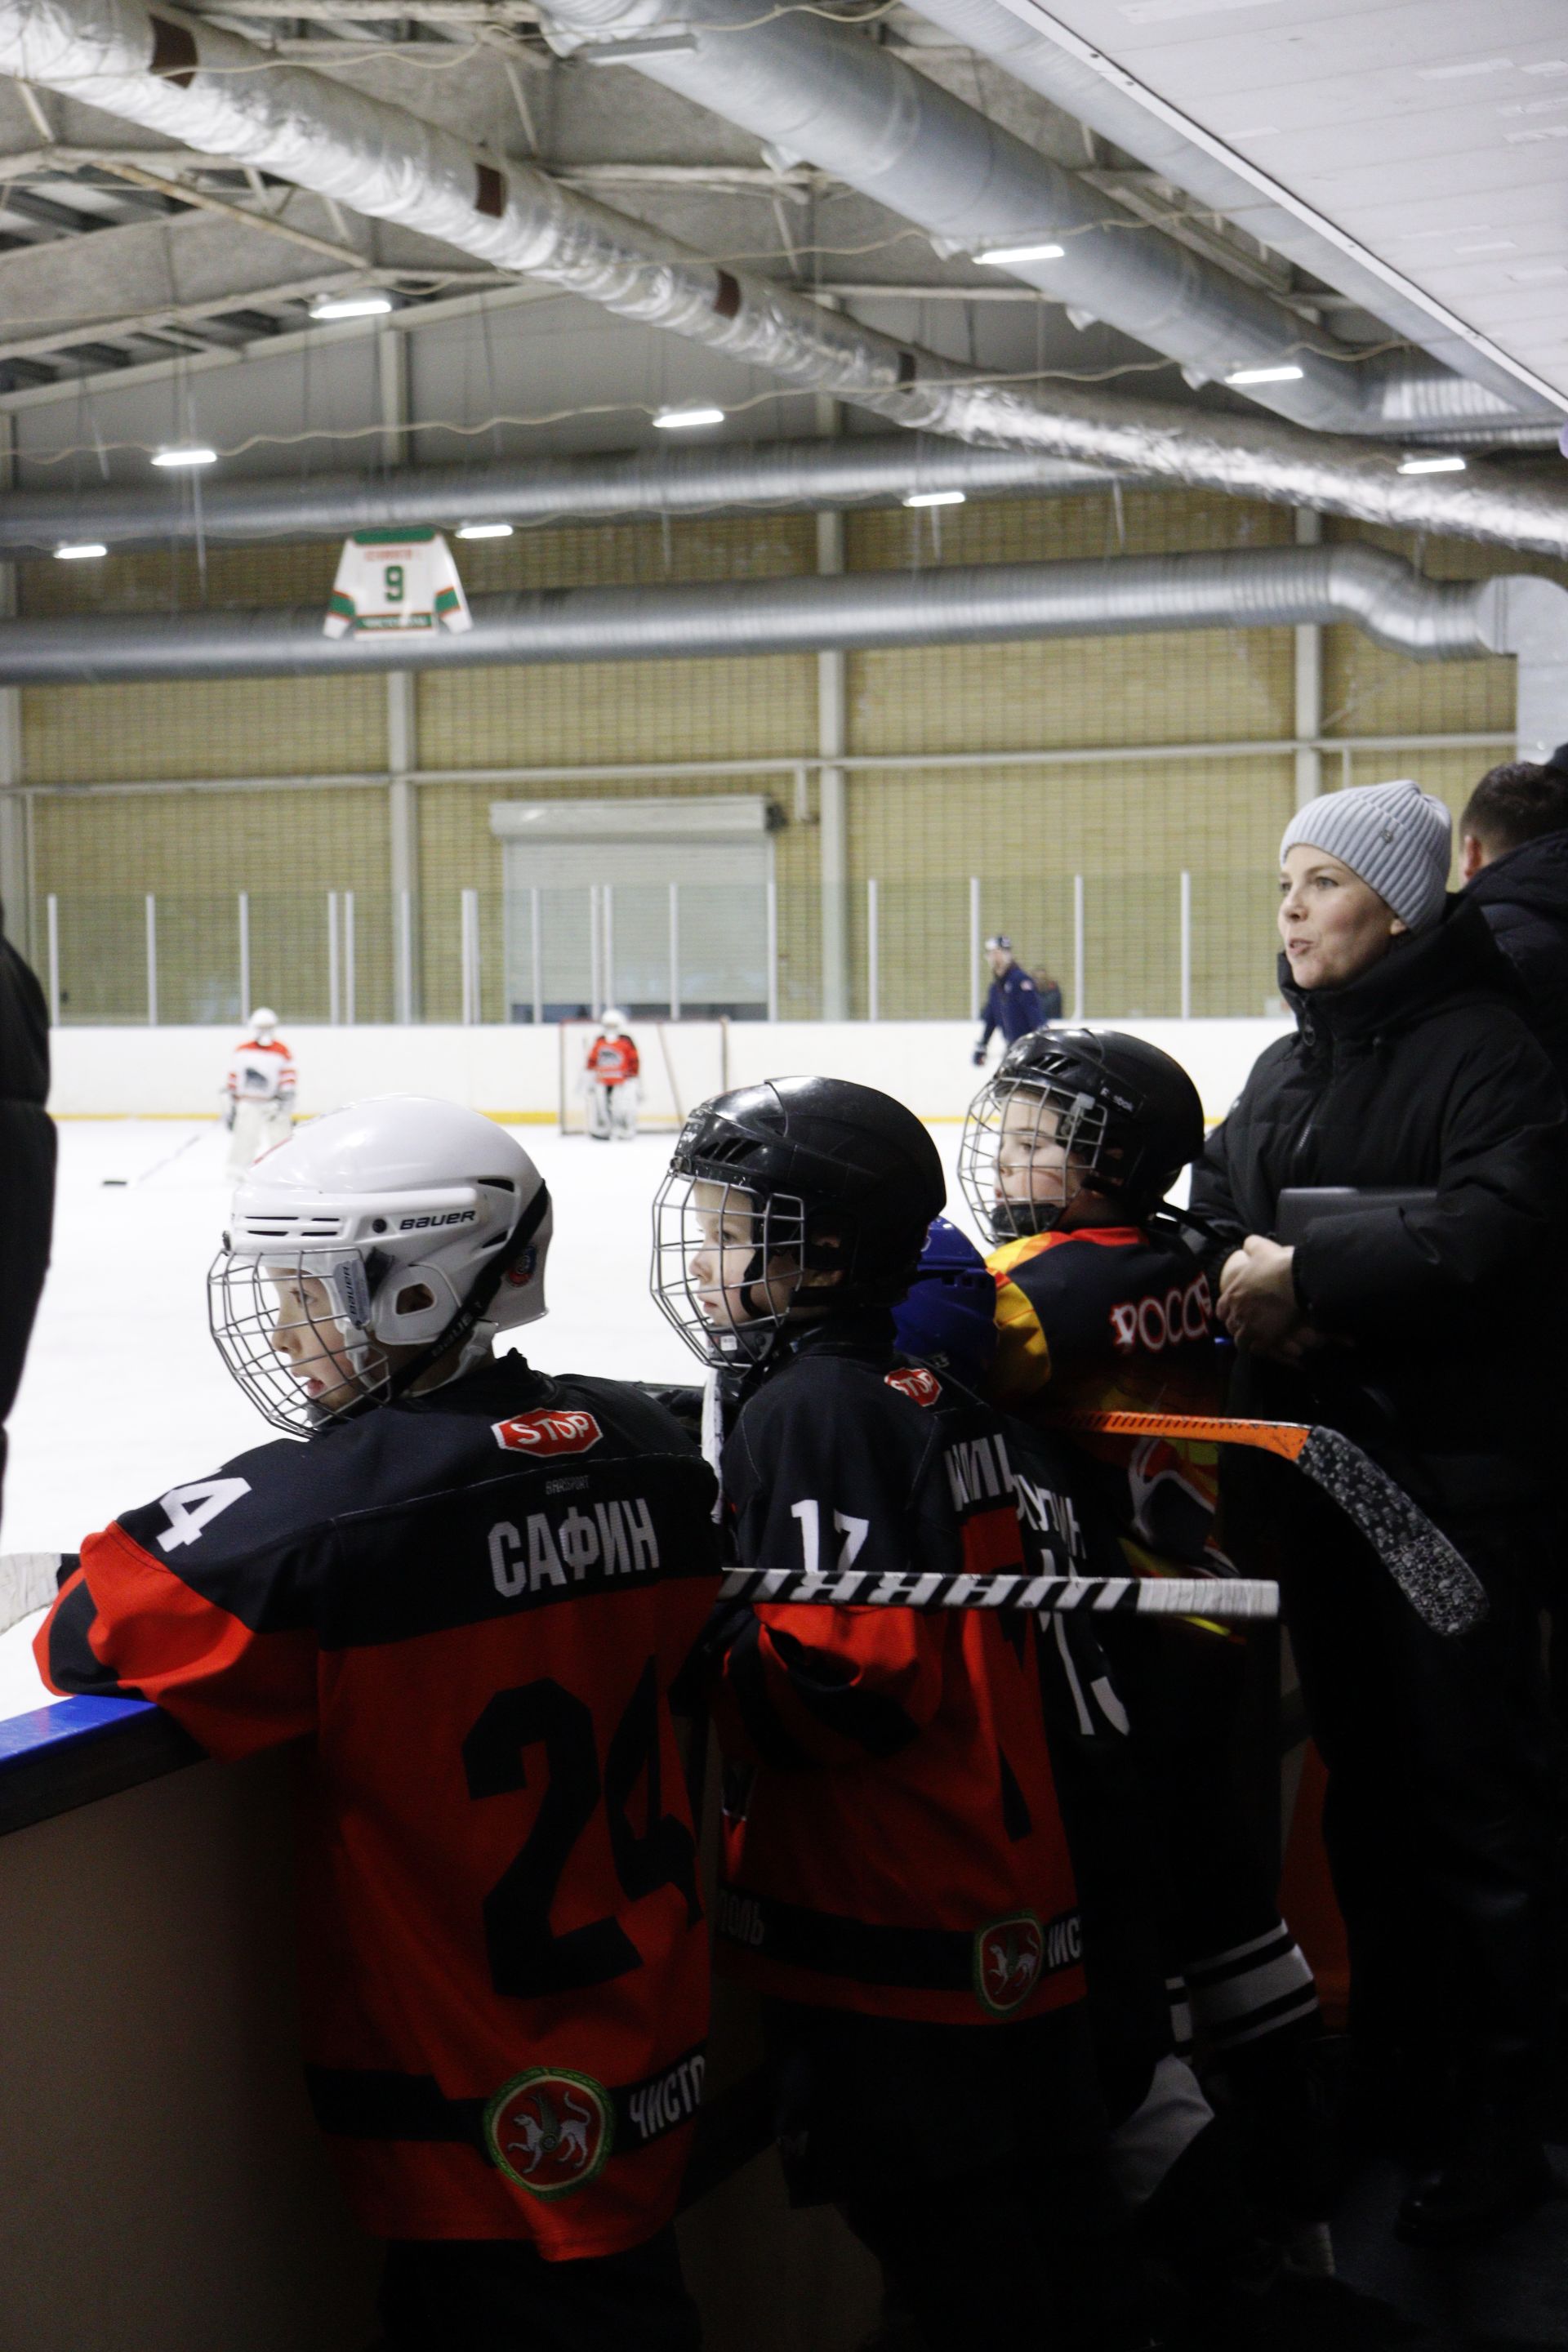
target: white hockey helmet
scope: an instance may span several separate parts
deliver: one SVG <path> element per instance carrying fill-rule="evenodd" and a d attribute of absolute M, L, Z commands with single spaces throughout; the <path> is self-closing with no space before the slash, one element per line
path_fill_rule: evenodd
<path fill-rule="evenodd" d="M 259 1042 L 265 1043 L 278 1030 L 279 1017 L 272 1009 L 265 1005 L 259 1005 L 251 1013 L 249 1024 L 251 1034 Z"/>
<path fill-rule="evenodd" d="M 602 1015 L 600 1025 L 602 1031 L 605 1035 L 613 1036 L 624 1032 L 626 1025 L 626 1015 L 616 1007 L 606 1006 Z"/>
<path fill-rule="evenodd" d="M 440 1098 L 397 1094 L 366 1100 L 310 1122 L 258 1162 L 237 1189 L 228 1230 L 209 1275 L 209 1320 L 216 1342 L 233 1377 L 268 1422 L 297 1433 L 405 1393 L 430 1366 L 458 1348 L 459 1372 L 484 1352 L 495 1332 L 526 1324 L 545 1313 L 544 1272 L 552 1219 L 549 1192 L 531 1158 L 507 1132 L 484 1116 Z M 315 1333 L 313 1357 L 352 1368 L 336 1402 L 319 1404 L 275 1342 L 287 1289 L 293 1328 L 308 1322 Z M 393 1369 L 385 1349 L 416 1349 Z"/>

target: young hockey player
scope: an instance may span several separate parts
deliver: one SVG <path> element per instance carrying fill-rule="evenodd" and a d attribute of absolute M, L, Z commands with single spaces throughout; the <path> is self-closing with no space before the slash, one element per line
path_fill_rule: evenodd
<path fill-rule="evenodd" d="M 1161 1050 L 1124 1034 L 1043 1030 L 1014 1045 L 972 1108 L 961 1148 L 961 1177 L 973 1213 L 998 1245 L 989 1261 L 997 1286 L 999 1348 L 988 1391 L 994 1403 L 1026 1419 L 1035 1408 L 1215 1413 L 1224 1403 L 1209 1285 L 1175 1218 L 1162 1212 L 1165 1193 L 1205 1139 L 1201 1104 L 1186 1071 Z M 1315 2222 L 1325 2210 L 1321 2131 L 1310 2126 L 1313 2105 L 1306 2050 L 1321 2028 L 1311 1970 L 1282 1920 L 1236 1788 L 1231 1743 L 1245 1685 L 1245 1648 L 1216 1628 L 1153 1620 L 1120 1622 L 1105 1634 L 1168 1864 L 1167 1925 L 1172 1995 L 1184 2050 L 1194 2032 L 1242 2097 L 1258 2128 L 1258 2184 L 1289 2220 Z M 1133 1566 L 1142 1574 L 1229 1570 L 1215 1542 L 1215 1449 L 1183 1440 L 1083 1439 L 1100 1466 L 1099 1489 Z"/>
<path fill-rule="evenodd" d="M 626 1032 L 624 1014 L 608 1007 L 601 1017 L 600 1029 L 587 1054 L 584 1076 L 588 1133 L 595 1139 L 631 1139 L 637 1134 L 640 1061 L 636 1043 Z"/>
<path fill-rule="evenodd" d="M 540 1373 L 492 1339 L 542 1315 L 551 1199 L 528 1155 L 483 1116 L 433 1099 L 389 1096 L 314 1121 L 242 1183 L 210 1280 L 213 1334 L 231 1374 L 282 1436 L 125 1516 L 84 1545 L 36 1646 L 53 1689 L 153 1699 L 215 1756 L 233 1759 L 296 1738 L 313 1743 L 301 1861 L 308 2085 L 364 2227 L 390 2241 L 383 2316 L 395 2352 L 487 2352 L 511 2343 L 688 2352 L 699 2340 L 669 2228 L 701 2084 L 709 1968 L 693 1838 L 668 1694 L 713 1601 L 713 1480 L 696 1450 L 658 1405 L 620 1382 Z"/>
<path fill-rule="evenodd" d="M 835 2200 L 918 2321 L 928 2352 L 1021 2334 L 1077 2351 L 1146 2341 L 1104 2158 L 1103 2123 L 1084 2017 L 1076 1897 L 1045 1742 L 1032 1622 L 988 1614 L 773 1604 L 730 1611 L 712 1637 L 723 1658 L 716 1718 L 731 1761 L 717 1927 L 721 1966 L 761 1992 L 775 2071 L 780 2146 L 797 2201 Z M 747 1566 L 856 1569 L 869 1580 L 1020 1567 L 1025 1557 L 1005 1447 L 994 1417 L 971 1395 L 893 1348 L 891 1307 L 907 1287 L 945 1190 L 935 1147 L 913 1116 L 884 1095 L 837 1080 L 797 1077 L 743 1088 L 700 1107 L 686 1123 L 655 1209 L 654 1294 L 698 1356 L 744 1373 L 721 1473 L 731 1551 Z"/>
<path fill-rule="evenodd" d="M 1074 1610 L 1047 1619 L 1038 1653 L 1053 1768 L 1083 1914 L 1087 1989 L 1117 2184 L 1136 2218 L 1139 2246 L 1181 2285 L 1180 2305 L 1167 2320 L 1175 2339 L 1199 2352 L 1372 2352 L 1408 2337 L 1393 2313 L 1331 2278 L 1286 2266 L 1261 2202 L 1246 2133 L 1212 2106 L 1188 2057 L 1176 2051 L 1167 1985 L 1161 1805 L 1152 1800 L 1115 1672 L 1100 1639 L 1107 1621 Z M 996 1350 L 996 1281 L 973 1243 L 943 1218 L 934 1221 L 910 1292 L 893 1312 L 900 1349 L 982 1392 L 988 1387 Z M 1022 1516 L 1044 1571 L 1091 1577 L 1125 1571 L 1115 1530 L 1096 1496 L 1094 1470 L 1071 1441 L 1007 1415 L 1003 1427 L 1019 1496 L 1056 1497 L 1047 1510 L 1026 1507 Z M 1127 1628 L 1131 1637 L 1160 1637 L 1157 1625 Z M 1049 1525 L 1049 1549 L 1036 1530 Z"/>
<path fill-rule="evenodd" d="M 298 1078 L 290 1052 L 277 1034 L 278 1016 L 267 1006 L 258 1006 L 251 1015 L 248 1036 L 234 1050 L 224 1087 L 224 1121 L 230 1134 L 228 1165 L 231 1174 L 242 1174 L 264 1152 L 289 1138 Z"/>

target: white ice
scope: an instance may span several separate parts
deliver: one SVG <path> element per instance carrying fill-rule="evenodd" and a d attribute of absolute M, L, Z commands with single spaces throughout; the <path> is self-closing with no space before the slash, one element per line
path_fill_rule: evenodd
<path fill-rule="evenodd" d="M 62 1122 L 53 1261 L 10 1429 L 0 1550 L 70 1550 L 118 1514 L 202 1475 L 273 1435 L 224 1370 L 206 1328 L 205 1276 L 222 1230 L 229 1187 L 224 1166 L 227 1137 L 213 1123 L 119 1119 Z M 540 1166 L 555 1199 L 554 1234 L 548 1267 L 549 1316 L 515 1339 L 542 1369 L 647 1380 L 695 1381 L 700 1368 L 648 1296 L 650 1206 L 671 1147 L 668 1134 L 602 1145 L 538 1126 L 511 1129 Z M 36 1616 L 0 1637 L 0 1720 L 49 1701 L 31 1659 Z M 931 1129 L 950 1174 L 960 1129 L 951 1124 Z M 961 1203 L 948 1212 L 967 1224 Z"/>

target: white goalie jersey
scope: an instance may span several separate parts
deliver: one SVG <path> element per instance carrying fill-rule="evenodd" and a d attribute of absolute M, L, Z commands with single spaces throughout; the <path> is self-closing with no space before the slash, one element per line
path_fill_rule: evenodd
<path fill-rule="evenodd" d="M 323 632 L 331 638 L 362 632 L 447 629 L 457 633 L 468 630 L 473 625 L 457 567 L 445 537 L 431 528 L 403 530 L 370 530 L 353 534 L 343 544 Z"/>

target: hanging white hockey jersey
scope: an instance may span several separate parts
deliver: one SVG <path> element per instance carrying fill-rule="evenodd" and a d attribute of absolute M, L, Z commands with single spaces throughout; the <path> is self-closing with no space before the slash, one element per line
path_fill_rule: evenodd
<path fill-rule="evenodd" d="M 344 542 L 324 625 L 325 634 L 333 638 L 353 632 L 446 629 L 460 633 L 473 626 L 458 570 L 445 537 L 429 527 L 403 530 L 369 530 L 353 534 Z"/>

